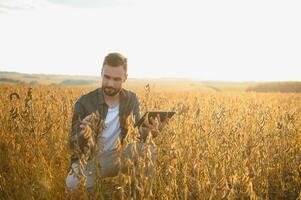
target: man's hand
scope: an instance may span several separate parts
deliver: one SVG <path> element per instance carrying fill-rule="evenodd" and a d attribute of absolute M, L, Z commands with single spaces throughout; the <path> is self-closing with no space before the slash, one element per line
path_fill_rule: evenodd
<path fill-rule="evenodd" d="M 153 118 L 154 117 L 150 117 L 148 121 L 148 117 L 147 115 L 144 121 L 140 127 L 140 131 L 143 132 L 151 132 L 151 133 L 154 138 L 158 136 L 163 127 L 167 124 L 169 119 L 167 118 L 161 123 L 160 117 L 158 114 L 157 117 Z"/>

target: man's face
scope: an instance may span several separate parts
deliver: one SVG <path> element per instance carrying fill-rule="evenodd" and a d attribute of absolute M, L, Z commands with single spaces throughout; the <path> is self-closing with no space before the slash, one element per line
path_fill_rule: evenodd
<path fill-rule="evenodd" d="M 117 67 L 108 65 L 104 65 L 102 71 L 101 75 L 102 79 L 102 87 L 105 94 L 105 95 L 110 96 L 116 96 L 120 91 L 122 87 L 122 85 L 127 79 L 127 74 L 122 65 L 121 65 Z"/>

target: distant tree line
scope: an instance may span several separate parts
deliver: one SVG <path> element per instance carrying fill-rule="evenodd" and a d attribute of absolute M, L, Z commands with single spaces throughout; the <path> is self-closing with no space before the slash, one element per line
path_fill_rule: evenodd
<path fill-rule="evenodd" d="M 19 84 L 24 84 L 37 85 L 38 83 L 39 82 L 35 80 L 28 82 L 27 82 L 23 80 L 14 79 L 8 78 L 0 78 L 0 82 L 8 83 Z"/>
<path fill-rule="evenodd" d="M 217 92 L 221 92 L 222 90 L 214 86 L 208 85 L 207 86 L 207 87 L 212 89 Z"/>
<path fill-rule="evenodd" d="M 25 81 L 21 80 L 12 79 L 8 78 L 0 78 L 0 82 L 14 83 L 21 84 L 25 83 Z"/>
<path fill-rule="evenodd" d="M 94 80 L 89 80 L 73 79 L 66 79 L 59 83 L 59 85 L 88 85 L 93 84 L 99 82 Z"/>
<path fill-rule="evenodd" d="M 297 93 L 301 92 L 301 82 L 271 82 L 269 83 L 263 83 L 248 87 L 246 90 L 248 92 L 299 92 Z"/>

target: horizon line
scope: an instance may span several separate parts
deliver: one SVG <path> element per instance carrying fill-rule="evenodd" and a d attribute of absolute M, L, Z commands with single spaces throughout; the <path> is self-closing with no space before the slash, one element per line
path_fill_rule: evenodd
<path fill-rule="evenodd" d="M 139 80 L 143 80 L 147 79 L 152 80 L 164 79 L 179 80 L 196 81 L 209 82 L 219 82 L 238 83 L 249 83 L 272 82 L 301 82 L 301 80 L 219 80 L 207 79 L 203 79 L 184 77 L 144 77 L 140 78 L 134 77 L 130 77 L 127 79 L 132 80 L 134 79 Z M 62 74 L 50 73 L 31 73 L 12 71 L 0 70 L 0 73 L 4 73 L 19 74 L 23 75 L 21 74 L 27 75 L 25 74 L 31 75 L 50 76 L 62 76 L 79 77 L 83 77 L 100 78 L 100 76 L 91 75 L 85 74 L 87 75 L 72 74 L 68 74 L 60 73 Z"/>

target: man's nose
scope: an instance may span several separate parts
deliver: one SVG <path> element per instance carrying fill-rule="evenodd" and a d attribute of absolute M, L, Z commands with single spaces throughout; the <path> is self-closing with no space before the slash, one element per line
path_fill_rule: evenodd
<path fill-rule="evenodd" d="M 114 83 L 112 79 L 109 79 L 107 83 L 108 86 L 113 87 L 114 87 Z"/>

